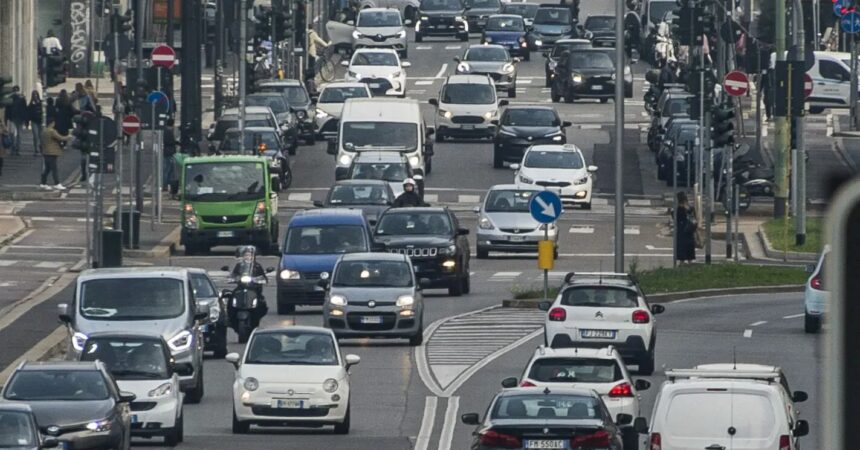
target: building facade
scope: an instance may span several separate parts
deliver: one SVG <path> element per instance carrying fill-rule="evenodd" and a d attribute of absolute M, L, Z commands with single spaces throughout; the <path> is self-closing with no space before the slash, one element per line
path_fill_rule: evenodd
<path fill-rule="evenodd" d="M 38 0 L 0 0 L 0 74 L 11 76 L 14 84 L 20 86 L 22 93 L 28 97 L 31 91 L 40 87 L 38 72 L 38 41 L 36 31 Z"/>

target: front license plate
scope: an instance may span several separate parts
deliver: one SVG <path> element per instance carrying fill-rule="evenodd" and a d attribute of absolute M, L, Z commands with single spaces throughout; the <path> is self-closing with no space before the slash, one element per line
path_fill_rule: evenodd
<path fill-rule="evenodd" d="M 362 316 L 361 319 L 361 323 L 366 324 L 381 324 L 382 322 L 382 316 Z"/>
<path fill-rule="evenodd" d="M 526 237 L 524 236 L 510 236 L 509 239 L 512 242 L 524 242 L 526 239 Z"/>
<path fill-rule="evenodd" d="M 594 85 L 590 88 L 594 91 L 601 91 L 603 90 L 603 86 L 601 85 Z"/>
<path fill-rule="evenodd" d="M 581 338 L 606 339 L 614 339 L 616 335 L 616 330 L 590 330 L 581 330 Z"/>
<path fill-rule="evenodd" d="M 232 231 L 218 231 L 217 233 L 217 237 L 220 238 L 230 238 L 234 236 L 234 232 Z"/>
<path fill-rule="evenodd" d="M 379 89 L 381 87 L 380 83 L 370 83 L 369 86 L 372 89 Z"/>
<path fill-rule="evenodd" d="M 525 449 L 562 449 L 566 448 L 565 441 L 561 440 L 525 440 Z"/>
<path fill-rule="evenodd" d="M 139 419 L 137 415 L 131 415 L 131 423 L 134 424 L 139 422 Z"/>
<path fill-rule="evenodd" d="M 474 125 L 462 125 L 462 129 L 467 130 L 473 130 L 475 128 Z"/>
<path fill-rule="evenodd" d="M 304 400 L 280 399 L 276 399 L 273 406 L 276 408 L 289 409 L 304 409 Z"/>

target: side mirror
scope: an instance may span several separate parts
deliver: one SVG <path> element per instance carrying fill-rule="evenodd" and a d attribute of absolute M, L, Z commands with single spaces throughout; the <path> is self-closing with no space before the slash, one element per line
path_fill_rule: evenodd
<path fill-rule="evenodd" d="M 436 98 L 432 98 L 428 100 L 428 104 L 438 107 L 439 105 L 438 101 Z"/>
<path fill-rule="evenodd" d="M 412 25 L 412 23 L 413 23 L 411 19 L 407 19 L 403 21 L 403 24 L 409 26 L 407 25 Z"/>
<path fill-rule="evenodd" d="M 633 422 L 633 427 L 636 432 L 640 434 L 647 434 L 649 430 L 648 429 L 648 424 L 646 419 L 642 417 L 637 417 Z"/>
<path fill-rule="evenodd" d="M 510 377 L 503 379 L 501 382 L 501 386 L 504 388 L 513 388 L 517 387 L 519 382 L 517 378 L 515 377 Z"/>
<path fill-rule="evenodd" d="M 549 310 L 551 306 L 551 302 L 547 301 L 545 301 L 539 303 L 539 309 L 542 311 L 549 311 Z"/>
<path fill-rule="evenodd" d="M 210 306 L 206 303 L 197 302 L 195 311 L 194 316 L 194 320 L 202 320 L 208 318 L 210 310 Z"/>
<path fill-rule="evenodd" d="M 481 211 L 481 207 L 479 206 L 477 206 L 472 209 L 472 211 L 475 213 L 480 213 Z"/>
<path fill-rule="evenodd" d="M 510 169 L 515 170 L 515 171 L 520 169 L 520 167 L 521 167 L 519 163 L 509 164 Z"/>
<path fill-rule="evenodd" d="M 342 60 L 340 63 L 340 65 L 344 67 L 348 67 L 349 65 L 349 61 L 347 60 Z"/>
<path fill-rule="evenodd" d="M 809 434 L 809 426 L 807 420 L 798 420 L 795 425 L 793 432 L 794 437 L 800 437 L 805 436 Z"/>
<path fill-rule="evenodd" d="M 616 417 L 616 424 L 619 425 L 628 425 L 632 423 L 633 421 L 633 416 L 629 414 L 619 413 Z"/>
<path fill-rule="evenodd" d="M 192 375 L 194 371 L 193 367 L 191 363 L 177 363 L 174 367 L 174 371 L 177 375 L 182 376 L 188 376 Z"/>
<path fill-rule="evenodd" d="M 225 356 L 226 361 L 231 363 L 234 367 L 238 368 L 239 364 L 240 356 L 238 353 L 230 353 Z"/>
<path fill-rule="evenodd" d="M 509 101 L 507 99 L 503 99 L 499 101 L 498 104 L 499 107 L 504 107 L 509 105 Z"/>
<path fill-rule="evenodd" d="M 454 61 L 458 63 L 462 61 L 461 60 L 459 56 L 455 56 L 453 59 Z"/>
<path fill-rule="evenodd" d="M 401 67 L 403 68 L 407 68 L 411 67 L 411 62 L 407 61 L 401 61 Z"/>
<path fill-rule="evenodd" d="M 318 208 L 322 208 L 324 207 L 324 203 L 322 201 L 316 200 L 313 202 L 313 206 Z"/>
<path fill-rule="evenodd" d="M 655 304 L 650 306 L 650 311 L 651 309 L 652 314 L 661 314 L 665 311 L 665 307 L 664 306 L 659 304 Z"/>
<path fill-rule="evenodd" d="M 568 121 L 563 121 L 561 126 L 562 128 L 566 128 L 572 126 L 572 122 Z"/>
<path fill-rule="evenodd" d="M 42 444 L 41 448 L 55 448 L 59 446 L 59 442 L 57 438 L 53 436 L 47 436 L 42 438 Z"/>
<path fill-rule="evenodd" d="M 634 381 L 634 386 L 637 391 L 643 391 L 647 390 L 651 387 L 651 383 L 647 380 L 642 379 L 638 379 Z"/>
<path fill-rule="evenodd" d="M 321 279 L 317 282 L 317 286 L 322 287 L 320 288 L 327 289 L 329 286 L 329 280 L 327 279 Z"/>
<path fill-rule="evenodd" d="M 355 22 L 353 20 L 349 20 L 345 23 L 348 25 L 354 26 L 355 24 Z"/>
<path fill-rule="evenodd" d="M 119 402 L 124 403 L 131 403 L 138 397 L 133 393 L 125 391 L 121 391 L 119 395 Z"/>
<path fill-rule="evenodd" d="M 70 323 L 71 321 L 70 309 L 69 304 L 65 303 L 57 304 L 57 310 L 60 321 L 66 323 Z"/>
<path fill-rule="evenodd" d="M 795 391 L 794 393 L 793 391 L 792 399 L 795 403 L 799 403 L 804 402 L 808 400 L 808 395 L 806 392 L 802 391 Z"/>
<path fill-rule="evenodd" d="M 469 229 L 465 228 L 459 228 L 457 231 L 457 235 L 463 236 L 465 235 L 469 235 L 470 232 Z"/>
<path fill-rule="evenodd" d="M 498 126 L 500 124 L 499 120 L 495 119 L 493 119 L 492 121 L 491 119 L 491 124 Z"/>
<path fill-rule="evenodd" d="M 427 278 L 420 278 L 418 281 L 418 285 L 422 290 L 424 289 L 428 289 L 432 284 L 431 280 Z"/>
<path fill-rule="evenodd" d="M 596 172 L 598 170 L 598 166 L 594 165 L 590 165 L 587 167 L 587 171 L 590 173 Z"/>
<path fill-rule="evenodd" d="M 360 363 L 361 359 L 358 355 L 351 354 L 347 354 L 345 357 L 345 365 L 348 370 L 351 367 Z"/>
<path fill-rule="evenodd" d="M 479 423 L 479 417 L 477 413 L 468 413 L 461 415 L 461 422 L 466 425 L 478 425 Z"/>

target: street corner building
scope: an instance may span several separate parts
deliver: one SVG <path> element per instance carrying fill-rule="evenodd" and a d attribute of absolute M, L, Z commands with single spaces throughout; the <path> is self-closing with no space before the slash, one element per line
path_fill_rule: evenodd
<path fill-rule="evenodd" d="M 38 58 L 38 42 L 37 25 L 39 12 L 43 7 L 44 0 L 0 0 L 0 74 L 11 77 L 14 85 L 20 86 L 22 92 L 30 92 L 37 87 L 39 80 L 37 64 Z M 53 3 L 59 3 L 64 0 L 53 0 Z"/>

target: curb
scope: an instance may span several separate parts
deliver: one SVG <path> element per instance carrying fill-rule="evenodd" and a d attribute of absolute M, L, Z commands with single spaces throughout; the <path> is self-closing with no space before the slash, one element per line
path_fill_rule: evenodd
<path fill-rule="evenodd" d="M 856 165 L 852 158 L 847 153 L 844 148 L 843 138 L 848 137 L 860 137 L 860 134 L 854 135 L 858 132 L 843 132 L 841 129 L 840 119 L 836 118 L 832 122 L 833 132 L 832 137 L 834 137 L 832 144 L 832 148 L 852 171 L 856 171 Z"/>
<path fill-rule="evenodd" d="M 123 257 L 134 258 L 156 258 L 169 256 L 175 249 L 178 243 L 180 237 L 181 227 L 177 226 L 164 238 L 155 246 L 151 250 L 129 249 L 123 249 Z"/>
<path fill-rule="evenodd" d="M 22 234 L 23 231 L 27 229 L 26 223 L 18 216 L 8 216 L 13 217 L 17 225 L 15 229 L 11 232 L 0 235 L 0 247 L 6 246 L 8 244 Z"/>
<path fill-rule="evenodd" d="M 758 227 L 757 235 L 761 243 L 767 257 L 776 260 L 783 260 L 803 262 L 813 262 L 817 261 L 818 257 L 817 253 L 803 252 L 785 252 L 774 249 L 761 226 Z"/>

